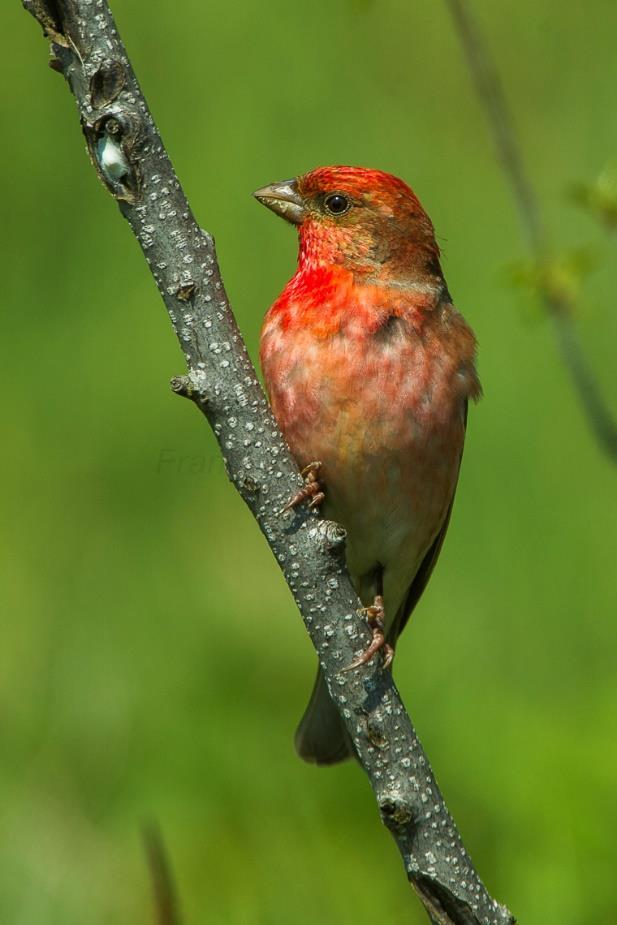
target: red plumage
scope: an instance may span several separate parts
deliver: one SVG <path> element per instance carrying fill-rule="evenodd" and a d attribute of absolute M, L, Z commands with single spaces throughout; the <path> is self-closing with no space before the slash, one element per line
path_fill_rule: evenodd
<path fill-rule="evenodd" d="M 463 446 L 468 399 L 480 396 L 473 333 L 452 305 L 441 269 L 432 224 L 411 189 L 402 180 L 380 171 L 348 167 L 319 168 L 295 181 L 258 190 L 257 198 L 298 226 L 300 242 L 298 269 L 267 314 L 261 336 L 261 362 L 273 412 L 300 467 L 319 459 L 326 498 L 321 512 L 343 524 L 347 531 L 347 562 L 352 580 L 364 605 L 383 593 L 386 635 L 393 645 L 428 579 L 445 533 L 456 485 Z M 320 763 L 336 761 L 350 753 L 350 746 L 319 676 L 318 683 L 295 740 L 301 757 Z"/>

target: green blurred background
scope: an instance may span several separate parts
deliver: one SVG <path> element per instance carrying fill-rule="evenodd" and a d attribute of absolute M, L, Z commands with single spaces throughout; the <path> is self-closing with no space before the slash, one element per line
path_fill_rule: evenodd
<path fill-rule="evenodd" d="M 291 736 L 312 682 L 315 658 L 289 593 L 252 518 L 226 480 L 213 438 L 195 410 L 169 392 L 168 379 L 184 369 L 181 355 L 139 248 L 89 166 L 70 94 L 46 64 L 47 51 L 36 23 L 12 0 L 3 8 L 2 183 L 2 454 L 0 710 L 0 921 L 17 925 L 152 924 L 154 915 L 139 829 L 143 818 L 159 820 L 173 864 L 186 924 L 425 922 L 358 767 L 316 770 L 295 759 Z M 154 3 L 115 0 L 117 22 L 174 163 L 199 219 L 215 236 L 231 301 L 254 358 L 262 314 L 293 270 L 295 235 L 250 199 L 252 189 L 323 163 L 351 163 L 385 168 L 412 182 L 440 234 L 450 289 L 479 336 L 485 399 L 473 413 L 455 514 L 441 562 L 396 658 L 395 675 L 476 863 L 489 888 L 527 923 L 575 924 L 616 921 L 617 771 L 616 473 L 594 444 L 533 294 L 511 288 L 506 267 L 525 255 L 519 226 L 451 25 L 441 3 L 364 2 Z M 604 391 L 615 402 L 615 242 L 564 195 L 571 181 L 592 179 L 617 151 L 615 0 L 570 4 L 550 0 L 476 0 L 475 6 L 499 60 L 529 164 L 559 251 L 589 244 L 601 263 L 587 285 L 577 327 Z"/>

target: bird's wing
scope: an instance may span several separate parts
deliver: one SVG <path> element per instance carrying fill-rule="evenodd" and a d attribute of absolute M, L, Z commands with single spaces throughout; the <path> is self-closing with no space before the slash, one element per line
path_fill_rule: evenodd
<path fill-rule="evenodd" d="M 454 499 L 454 493 L 438 534 L 426 554 L 411 584 L 408 592 L 396 615 L 388 636 L 388 641 L 394 645 L 410 618 L 427 585 L 440 554 L 448 527 L 451 515 Z M 464 415 L 464 425 L 466 430 L 468 407 L 469 403 L 465 402 Z M 462 452 L 459 460 L 459 471 L 462 457 Z"/>

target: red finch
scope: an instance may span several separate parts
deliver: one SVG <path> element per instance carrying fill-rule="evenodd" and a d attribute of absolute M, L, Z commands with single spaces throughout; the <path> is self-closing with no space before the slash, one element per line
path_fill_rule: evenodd
<path fill-rule="evenodd" d="M 472 331 L 453 306 L 440 265 L 440 254 L 431 222 L 412 190 L 401 179 L 377 170 L 336 166 L 316 169 L 301 177 L 257 190 L 255 198 L 298 228 L 300 245 L 297 271 L 266 315 L 261 336 L 260 358 L 273 412 L 299 465 L 308 471 L 306 487 L 291 503 L 313 496 L 325 516 L 338 521 L 347 529 L 346 559 L 351 579 L 364 606 L 373 635 L 372 644 L 348 668 L 357 668 L 382 648 L 385 667 L 391 663 L 394 645 L 427 584 L 439 554 L 448 525 L 463 451 L 468 400 L 480 397 L 480 385 L 475 369 L 476 342 Z M 319 671 L 313 694 L 296 733 L 296 748 L 303 759 L 321 764 L 337 762 L 352 753 L 351 744 Z"/>

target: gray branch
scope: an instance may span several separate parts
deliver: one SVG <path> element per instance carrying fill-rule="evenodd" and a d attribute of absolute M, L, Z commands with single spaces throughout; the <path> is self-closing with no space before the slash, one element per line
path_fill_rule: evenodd
<path fill-rule="evenodd" d="M 515 922 L 510 912 L 490 897 L 468 856 L 389 672 L 382 672 L 380 658 L 351 673 L 340 672 L 369 641 L 368 629 L 357 611 L 361 606 L 345 570 L 345 532 L 340 526 L 305 511 L 283 515 L 279 513 L 302 480 L 271 413 L 226 298 L 212 238 L 197 225 L 156 129 L 105 0 L 24 0 L 24 6 L 39 21 L 52 44 L 52 66 L 64 75 L 76 99 L 90 157 L 101 181 L 117 202 L 139 242 L 164 301 L 188 365 L 188 374 L 172 380 L 173 390 L 191 399 L 207 418 L 220 445 L 229 478 L 256 518 L 285 576 L 317 652 L 330 691 L 352 739 L 359 761 L 371 781 L 382 819 L 397 842 L 408 877 L 433 922 L 442 925 L 504 925 Z"/>

